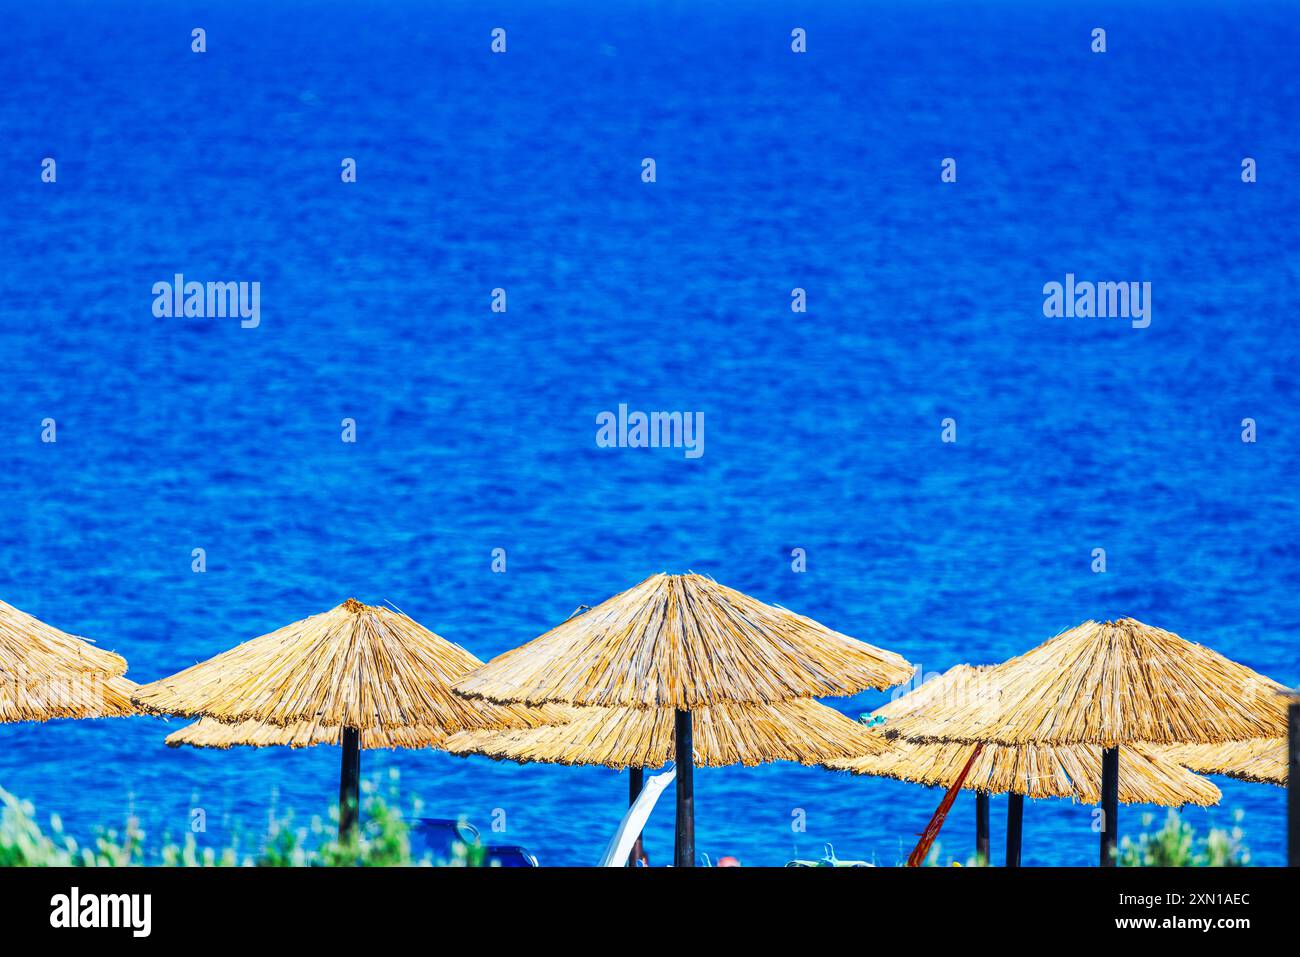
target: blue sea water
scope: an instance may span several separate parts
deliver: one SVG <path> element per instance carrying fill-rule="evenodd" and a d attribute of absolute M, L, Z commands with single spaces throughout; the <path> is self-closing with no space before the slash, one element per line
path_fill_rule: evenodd
<path fill-rule="evenodd" d="M 1289 684 L 1300 682 L 1297 333 L 1300 18 L 1294 5 L 943 3 L 168 3 L 3 4 L 0 68 L 0 598 L 128 657 L 131 678 L 147 682 L 350 597 L 395 605 L 486 659 L 656 572 L 694 570 L 904 655 L 925 670 L 1005 659 L 1085 619 L 1132 615 L 1201 642 Z M 338 750 L 170 751 L 161 740 L 183 722 L 141 718 L 0 728 L 0 783 L 83 835 L 136 814 L 151 832 L 186 833 L 194 806 L 208 814 L 207 844 L 261 831 L 270 812 L 321 813 L 336 793 Z M 941 797 L 935 790 L 785 764 L 697 771 L 699 849 L 769 866 L 834 845 L 839 855 L 891 864 L 905 857 Z M 626 802 L 626 777 L 601 769 L 509 765 L 430 752 L 365 752 L 364 771 L 396 770 L 432 813 L 487 823 L 504 808 L 508 834 L 551 864 L 594 863 Z M 1066 275 L 1153 283 L 1150 328 L 1116 320 L 1044 318 L 1042 285 Z M 705 454 L 595 447 L 595 415 L 619 406 L 704 412 Z M 180 272 L 190 279 L 260 281 L 261 323 L 153 316 L 151 286 Z M 1229 824 L 1239 809 L 1255 863 L 1282 863 L 1284 791 L 1221 780 L 1222 806 L 1181 812 L 1197 827 Z M 1091 807 L 1048 800 L 1026 805 L 1026 864 L 1092 864 Z M 941 837 L 943 853 L 964 860 L 973 846 L 973 798 L 962 795 Z M 665 803 L 646 831 L 653 864 L 671 858 L 671 815 Z M 868 694 L 829 703 L 854 716 L 887 698 Z M 340 183 L 340 159 L 357 158 L 358 183 Z M 792 28 L 808 30 L 808 53 L 790 53 Z M 508 29 L 508 53 L 488 52 L 496 26 Z M 940 183 L 942 158 L 958 159 L 958 182 Z M 807 289 L 807 314 L 791 313 L 791 288 Z M 1156 808 L 1121 811 L 1129 833 Z M 207 29 L 207 53 L 190 52 L 191 28 Z M 1258 161 L 1258 183 L 1241 182 L 1242 157 Z M 508 312 L 489 310 L 493 288 L 508 290 Z M 491 573 L 492 549 L 507 549 L 508 572 Z M 657 160 L 657 183 L 640 181 L 642 158 Z M 943 418 L 956 419 L 958 442 L 939 441 Z M 45 156 L 57 159 L 57 183 L 40 182 Z M 1107 29 L 1107 53 L 1089 51 L 1096 26 Z M 807 549 L 807 573 L 791 572 L 793 548 Z M 358 442 L 340 441 L 342 419 L 356 419 Z M 1258 442 L 1241 442 L 1242 419 L 1258 422 Z M 57 443 L 40 441 L 44 418 L 57 421 Z M 207 573 L 190 571 L 196 547 L 207 550 Z"/>

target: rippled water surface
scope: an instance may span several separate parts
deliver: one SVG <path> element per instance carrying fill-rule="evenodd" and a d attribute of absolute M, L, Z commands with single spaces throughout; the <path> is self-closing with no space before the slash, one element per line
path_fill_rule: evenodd
<path fill-rule="evenodd" d="M 1230 13 L 1174 2 L 1139 15 L 1119 7 L 1012 4 L 400 4 L 394 5 L 104 3 L 7 6 L 0 45 L 0 598 L 126 655 L 133 679 L 151 680 L 343 600 L 391 601 L 437 632 L 488 658 L 657 571 L 694 570 L 903 654 L 927 670 L 1003 659 L 1085 619 L 1132 615 L 1204 643 L 1288 683 L 1298 683 L 1297 334 L 1298 11 L 1258 4 Z M 152 831 L 184 832 L 193 805 L 208 809 L 208 842 L 261 829 L 271 808 L 316 814 L 336 793 L 338 751 L 169 751 L 161 738 L 179 722 L 145 719 L 5 726 L 0 732 L 0 783 L 84 834 L 134 811 Z M 778 764 L 697 772 L 699 849 L 769 865 L 822 850 L 891 864 L 905 856 L 941 795 L 908 784 Z M 437 815 L 507 813 L 508 834 L 556 865 L 595 862 L 626 800 L 626 778 L 608 770 L 499 764 L 426 752 L 366 753 L 364 769 L 395 768 Z M 705 454 L 596 448 L 594 416 L 618 405 L 705 413 Z M 1152 323 L 1043 318 L 1041 286 L 1072 272 L 1082 278 L 1152 282 Z M 260 281 L 262 323 L 153 317 L 151 285 L 178 272 L 195 279 Z M 1093 863 L 1090 808 L 1053 800 L 1026 807 L 1026 863 Z M 1284 791 L 1224 781 L 1221 807 L 1183 812 L 1200 828 L 1240 810 L 1256 862 L 1281 863 Z M 973 843 L 973 799 L 962 796 L 941 839 L 962 860 Z M 670 859 L 672 820 L 664 807 L 647 830 L 652 862 Z M 488 54 L 492 27 L 508 28 L 508 54 Z M 808 29 L 809 53 L 789 53 L 791 27 Z M 884 697 L 829 702 L 856 716 Z M 339 183 L 341 157 L 358 159 L 358 183 Z M 1109 52 L 1089 53 L 1092 27 L 1107 27 Z M 939 183 L 941 158 L 958 159 L 958 183 Z M 492 288 L 508 289 L 508 313 L 488 310 Z M 189 52 L 193 26 L 207 29 L 208 53 Z M 808 313 L 790 312 L 791 288 L 807 289 Z M 58 183 L 40 183 L 44 156 L 57 158 Z M 1239 181 L 1244 156 L 1258 160 L 1259 182 Z M 957 420 L 957 444 L 938 441 L 942 418 Z M 807 549 L 807 573 L 790 572 L 791 549 Z M 193 548 L 207 549 L 208 573 L 190 572 Z M 645 156 L 657 159 L 657 183 L 639 181 Z M 344 417 L 357 421 L 357 444 L 339 441 Z M 1258 443 L 1239 440 L 1245 417 L 1258 421 Z M 40 442 L 44 418 L 57 420 L 57 444 Z M 496 547 L 509 553 L 506 575 L 489 568 Z M 1096 547 L 1107 550 L 1106 574 L 1089 571 Z"/>

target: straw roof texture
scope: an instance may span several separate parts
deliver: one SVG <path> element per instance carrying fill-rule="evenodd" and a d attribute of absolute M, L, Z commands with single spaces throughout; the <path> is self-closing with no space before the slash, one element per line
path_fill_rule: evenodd
<path fill-rule="evenodd" d="M 159 681 L 140 686 L 132 698 L 149 713 L 213 717 L 227 723 L 250 721 L 285 726 L 306 722 L 313 726 L 390 730 L 402 727 L 424 727 L 442 732 L 494 728 L 529 727 L 566 720 L 564 709 L 530 709 L 473 702 L 451 692 L 451 684 L 483 663 L 479 659 L 398 612 L 349 599 L 336 608 L 280 628 Z"/>
<path fill-rule="evenodd" d="M 125 659 L 115 653 L 95 647 L 89 640 L 66 633 L 0 600 L 0 682 L 16 681 L 26 684 L 29 675 L 62 671 L 91 671 L 121 676 L 128 668 Z"/>
<path fill-rule="evenodd" d="M 900 736 L 895 726 L 898 720 L 914 714 L 939 713 L 962 707 L 973 701 L 980 700 L 986 693 L 988 676 L 996 666 L 975 666 L 959 663 L 940 675 L 927 678 L 914 688 L 900 694 L 903 689 L 896 689 L 894 693 L 897 697 L 873 711 L 871 716 L 885 718 L 886 722 L 877 729 L 889 737 Z"/>
<path fill-rule="evenodd" d="M 971 758 L 973 743 L 921 742 L 902 738 L 899 729 L 910 715 L 941 714 L 984 698 L 995 667 L 959 664 L 876 710 L 873 715 L 887 720 L 876 728 L 895 746 L 883 754 L 827 763 L 827 768 L 888 777 L 933 786 L 952 787 Z M 963 782 L 963 788 L 988 793 L 1016 793 L 1035 798 L 1069 798 L 1086 803 L 1098 803 L 1102 748 L 1093 746 L 1005 745 L 986 743 Z M 1119 797 L 1123 803 L 1150 803 L 1168 806 L 1215 804 L 1221 796 L 1214 784 L 1190 773 L 1176 763 L 1162 759 L 1154 748 L 1126 748 L 1120 762 Z"/>
<path fill-rule="evenodd" d="M 168 735 L 164 742 L 170 747 L 189 746 L 224 750 L 239 746 L 261 747 L 282 746 L 301 748 L 323 744 L 340 745 L 342 728 L 303 723 L 283 727 L 251 721 L 228 724 L 205 717 Z M 405 727 L 386 729 L 376 727 L 360 732 L 360 744 L 363 749 L 438 747 L 447 737 L 446 733 L 419 727 Z"/>
<path fill-rule="evenodd" d="M 693 738 L 695 762 L 702 766 L 755 765 L 768 761 L 787 760 L 810 765 L 861 754 L 879 754 L 889 747 L 884 738 L 832 709 L 807 698 L 778 704 L 720 703 L 693 711 Z M 569 724 L 519 731 L 457 733 L 449 738 L 443 747 L 454 754 L 484 754 L 494 758 L 528 762 L 657 768 L 674 759 L 674 709 L 610 708 L 581 708 Z"/>
<path fill-rule="evenodd" d="M 31 680 L 25 683 L 0 679 L 0 723 L 72 718 L 121 717 L 139 713 L 130 697 L 138 686 L 122 676 L 95 671 L 54 673 L 43 680 Z"/>
<path fill-rule="evenodd" d="M 1285 700 L 1275 692 L 1281 685 L 1211 650 L 1166 631 L 1128 618 L 1112 622 L 1086 622 L 986 672 L 983 692 L 956 709 L 910 714 L 893 723 L 893 731 L 912 739 L 1019 744 L 1092 744 L 1109 747 L 1130 743 L 1213 743 L 1286 734 Z"/>
<path fill-rule="evenodd" d="M 1159 753 L 1165 758 L 1198 773 L 1220 775 L 1254 783 L 1266 783 L 1285 786 L 1288 780 L 1286 739 L 1252 739 L 1247 741 L 1208 745 L 1172 745 L 1159 748 Z"/>
<path fill-rule="evenodd" d="M 58 718 L 83 718 L 125 716 L 137 712 L 129 698 L 136 686 L 122 676 L 128 665 L 121 656 L 94 646 L 85 639 L 63 632 L 0 600 L 0 722 L 41 721 Z"/>
<path fill-rule="evenodd" d="M 583 706 L 694 709 L 727 701 L 769 703 L 809 697 L 849 695 L 868 688 L 883 688 L 907 680 L 915 670 L 902 657 L 837 633 L 808 618 L 762 602 L 699 575 L 658 574 L 563 623 L 534 640 L 498 657 L 455 686 L 460 693 L 499 702 L 535 704 L 554 702 Z"/>
<path fill-rule="evenodd" d="M 1099 803 L 1102 749 L 1098 746 L 1012 746 L 985 744 L 963 783 L 964 789 L 990 793 L 1017 793 L 1033 798 L 1071 798 L 1085 804 Z M 1169 806 L 1217 804 L 1222 794 L 1211 782 L 1162 757 L 1146 746 L 1136 745 L 1122 749 L 1118 778 L 1119 800 L 1123 803 L 1144 803 Z M 948 788 L 954 784 L 975 748 L 975 744 L 925 743 L 896 739 L 891 750 L 881 755 L 827 762 L 827 768 Z"/>

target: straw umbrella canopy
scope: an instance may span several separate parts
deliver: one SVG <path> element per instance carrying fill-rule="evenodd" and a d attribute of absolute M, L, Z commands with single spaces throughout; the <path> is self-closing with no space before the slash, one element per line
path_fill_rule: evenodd
<path fill-rule="evenodd" d="M 659 574 L 557 626 L 531 642 L 499 656 L 456 685 L 460 693 L 493 701 L 690 710 L 725 701 L 774 703 L 804 697 L 844 696 L 908 681 L 915 669 L 900 656 L 848 637 L 786 609 L 764 603 L 703 576 Z"/>
<path fill-rule="evenodd" d="M 693 717 L 694 763 L 698 766 L 756 765 L 777 759 L 812 765 L 867 754 L 887 753 L 891 746 L 882 736 L 826 706 L 807 698 L 778 704 L 721 703 L 696 710 Z M 499 759 L 572 765 L 597 765 L 618 769 L 633 768 L 656 769 L 673 760 L 675 711 L 670 709 L 606 708 L 575 708 L 576 718 L 563 724 L 523 730 L 457 733 L 448 739 L 444 748 L 453 754 L 477 754 Z"/>
<path fill-rule="evenodd" d="M 1035 799 L 1067 798 L 1086 804 L 1098 803 L 1102 748 L 1085 745 L 985 745 L 964 779 L 962 788 L 986 794 L 1017 794 Z M 1211 782 L 1155 751 L 1152 746 L 1134 745 L 1125 748 L 1119 779 L 1119 801 L 1126 804 L 1151 804 L 1174 807 L 1189 804 L 1208 807 L 1221 799 L 1221 791 Z M 826 762 L 827 768 L 867 775 L 883 776 L 929 786 L 952 787 L 970 760 L 975 744 L 926 743 L 897 739 L 885 754 Z"/>
<path fill-rule="evenodd" d="M 282 727 L 254 721 L 246 721 L 229 724 L 205 716 L 165 737 L 165 744 L 170 747 L 186 746 L 224 750 L 234 747 L 265 747 L 280 746 L 298 749 L 322 744 L 342 745 L 343 729 L 303 723 Z M 360 747 L 367 750 L 392 749 L 440 748 L 449 736 L 446 732 L 422 727 L 391 728 L 373 728 L 360 732 Z M 457 732 L 461 734 L 483 732 Z"/>
<path fill-rule="evenodd" d="M 1086 622 L 990 670 L 981 683 L 981 693 L 945 712 L 917 712 L 898 719 L 893 729 L 911 739 L 994 744 L 1087 744 L 1103 748 L 1101 787 L 1104 826 L 1101 835 L 1101 864 L 1108 867 L 1115 861 L 1120 744 L 1222 743 L 1284 734 L 1286 715 L 1276 682 L 1209 649 L 1164 630 L 1127 618 L 1110 622 Z"/>
<path fill-rule="evenodd" d="M 129 716 L 138 713 L 131 697 L 137 686 L 125 677 L 101 672 L 57 672 L 34 680 L 30 672 L 25 672 L 22 682 L 11 681 L 5 666 L 0 664 L 0 723 Z"/>
<path fill-rule="evenodd" d="M 13 660 L 23 661 L 52 660 L 67 668 L 79 671 L 103 672 L 113 674 L 123 674 L 128 666 L 125 659 L 115 653 L 96 647 L 90 640 L 64 632 L 0 600 L 0 652 L 4 657 L 0 662 L 7 665 Z"/>
<path fill-rule="evenodd" d="M 129 697 L 137 686 L 123 677 L 128 665 L 121 656 L 94 646 L 87 640 L 64 632 L 0 600 L 0 723 L 70 718 L 114 717 L 137 713 Z"/>
<path fill-rule="evenodd" d="M 456 685 L 456 691 L 471 697 L 533 705 L 558 703 L 582 707 L 649 709 L 674 713 L 673 745 L 677 771 L 677 826 L 675 859 L 678 866 L 694 866 L 693 787 L 693 711 L 731 703 L 772 704 L 820 696 L 850 695 L 869 688 L 883 688 L 907 680 L 915 670 L 902 657 L 849 637 L 785 609 L 769 605 L 699 575 L 656 575 L 555 627 L 538 638 L 496 658 Z"/>
<path fill-rule="evenodd" d="M 1253 783 L 1265 783 L 1283 786 L 1287 785 L 1287 741 L 1283 738 L 1266 739 L 1257 738 L 1244 741 L 1210 745 L 1178 745 L 1162 746 L 1158 750 L 1162 757 L 1200 774 L 1219 775 Z"/>
<path fill-rule="evenodd" d="M 1018 864 L 1022 798 L 1066 798 L 1087 803 L 1098 803 L 1102 748 L 1088 745 L 1004 745 L 985 743 L 976 756 L 974 744 L 916 741 L 901 737 L 897 727 L 907 715 L 937 713 L 962 705 L 981 694 L 992 668 L 959 665 L 873 712 L 873 724 L 895 744 L 888 752 L 825 763 L 829 769 L 886 777 L 948 789 L 961 782 L 961 788 L 977 792 L 977 846 L 980 854 L 988 858 L 988 795 L 1010 794 L 1008 810 L 1008 863 Z M 1135 746 L 1127 750 L 1119 782 L 1119 799 L 1124 803 L 1147 803 L 1169 806 L 1214 804 L 1222 797 L 1216 785 L 1161 757 L 1155 747 Z"/>
<path fill-rule="evenodd" d="M 1008 744 L 1092 744 L 1107 748 L 1134 742 L 1158 744 L 1219 743 L 1285 735 L 1286 703 L 1276 692 L 1282 685 L 1207 648 L 1164 630 L 1128 618 L 1106 623 L 1087 621 L 988 671 L 981 694 L 944 713 L 913 714 L 899 720 L 894 727 L 901 735 L 925 740 L 984 741 Z"/>
<path fill-rule="evenodd" d="M 564 711 L 475 702 L 453 694 L 450 684 L 482 664 L 474 655 L 423 627 L 400 612 L 348 599 L 336 608 L 280 628 L 166 678 L 138 687 L 132 700 L 149 713 L 209 717 L 228 724 L 246 722 L 285 728 L 289 740 L 341 741 L 343 752 L 340 788 L 340 836 L 344 836 L 355 827 L 359 787 L 359 752 L 367 737 L 387 748 L 405 735 L 422 745 L 454 731 L 526 727 L 565 719 Z"/>
<path fill-rule="evenodd" d="M 974 693 L 991 668 L 959 665 L 876 710 L 872 717 L 886 719 L 877 729 L 894 745 L 882 753 L 826 762 L 828 768 L 889 777 L 931 786 L 952 787 L 974 751 L 973 744 L 917 741 L 901 737 L 894 725 L 907 715 L 936 708 Z M 1009 745 L 985 744 L 963 780 L 962 788 L 988 794 L 1014 793 L 1033 798 L 1069 798 L 1086 803 L 1097 803 L 1102 748 L 1090 745 Z M 1153 747 L 1134 746 L 1134 766 L 1125 768 L 1120 777 L 1120 799 L 1125 803 L 1147 803 L 1171 806 L 1186 804 L 1210 805 L 1222 796 L 1212 783 L 1191 773 Z"/>

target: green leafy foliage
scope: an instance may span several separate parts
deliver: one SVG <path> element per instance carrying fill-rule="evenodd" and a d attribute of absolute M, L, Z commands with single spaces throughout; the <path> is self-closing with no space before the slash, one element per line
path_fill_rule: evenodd
<path fill-rule="evenodd" d="M 1243 841 L 1244 833 L 1240 825 L 1244 815 L 1240 810 L 1233 812 L 1234 825 L 1228 829 L 1211 828 L 1205 836 L 1199 836 L 1191 824 L 1182 820 L 1177 812 L 1171 808 L 1159 830 L 1151 831 L 1153 816 L 1147 813 L 1142 817 L 1143 832 L 1134 839 L 1123 837 L 1119 851 L 1119 865 L 1136 867 L 1225 867 L 1250 865 L 1250 853 Z"/>
<path fill-rule="evenodd" d="M 322 866 L 403 866 L 437 864 L 445 866 L 483 866 L 486 851 L 482 846 L 456 845 L 450 861 L 415 860 L 412 856 L 408 820 L 400 808 L 399 779 L 395 770 L 389 773 L 386 792 L 382 796 L 375 781 L 363 781 L 360 822 L 355 835 L 342 843 L 337 835 L 338 809 L 333 807 L 327 817 L 316 816 L 299 826 L 291 813 L 272 817 L 267 833 L 261 841 L 245 841 L 238 832 L 223 847 L 201 846 L 197 835 L 188 833 L 180 843 L 166 836 L 157 844 L 150 844 L 135 818 L 129 818 L 121 829 L 101 829 L 85 847 L 64 831 L 60 818 L 53 814 L 46 829 L 39 824 L 34 806 L 0 789 L 0 866 L 127 866 L 150 865 L 194 867 L 237 866 L 287 867 Z M 422 806 L 418 800 L 411 803 L 411 817 L 418 817 Z"/>

